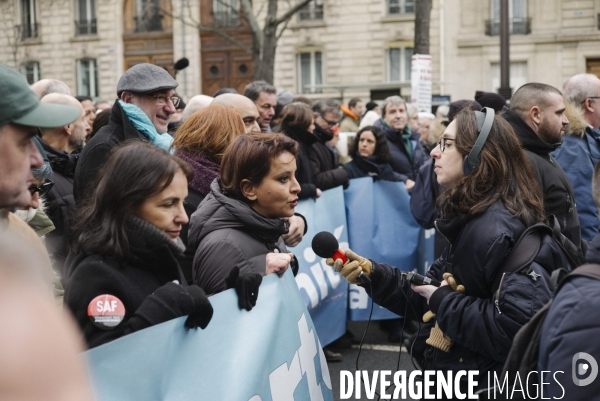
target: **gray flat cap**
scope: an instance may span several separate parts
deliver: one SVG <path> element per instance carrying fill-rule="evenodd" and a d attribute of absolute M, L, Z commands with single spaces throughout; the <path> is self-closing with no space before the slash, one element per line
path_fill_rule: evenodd
<path fill-rule="evenodd" d="M 126 91 L 136 93 L 147 93 L 169 89 L 175 89 L 178 85 L 177 81 L 163 68 L 147 63 L 142 63 L 134 66 L 127 70 L 120 78 L 117 87 L 117 94 L 120 98 L 122 92 Z"/>

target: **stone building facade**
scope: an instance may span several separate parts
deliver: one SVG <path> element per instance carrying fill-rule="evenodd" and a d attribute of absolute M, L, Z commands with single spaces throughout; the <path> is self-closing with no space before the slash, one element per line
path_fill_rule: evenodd
<path fill-rule="evenodd" d="M 74 93 L 109 100 L 114 99 L 116 84 L 123 71 L 137 62 L 147 61 L 171 68 L 175 60 L 185 56 L 190 60 L 190 67 L 178 73 L 179 93 L 186 99 L 207 89 L 207 82 L 211 82 L 211 92 L 224 68 L 237 76 L 234 86 L 251 77 L 252 65 L 244 65 L 235 49 L 226 48 L 233 60 L 222 59 L 216 64 L 220 43 L 214 40 L 211 49 L 201 49 L 211 44 L 193 24 L 211 18 L 222 24 L 219 29 L 229 29 L 227 7 L 214 11 L 224 3 L 239 7 L 238 0 L 0 0 L 0 61 L 21 70 L 31 82 L 41 78 L 57 78 L 68 84 Z M 274 85 L 312 98 L 333 97 L 342 99 L 380 97 L 399 89 L 403 96 L 410 97 L 410 57 L 413 46 L 415 0 L 313 0 L 308 7 L 292 18 L 278 43 Z M 511 24 L 511 86 L 515 88 L 528 81 L 539 81 L 560 87 L 569 76 L 582 72 L 600 73 L 600 0 L 509 0 Z M 495 91 L 499 84 L 499 0 L 433 0 L 430 29 L 430 52 L 433 62 L 433 94 L 450 96 L 452 100 L 473 97 L 476 90 Z M 267 0 L 253 0 L 259 21 L 264 20 Z M 157 20 L 147 7 L 159 7 L 166 12 Z M 290 3 L 281 1 L 279 13 L 285 12 Z M 186 23 L 182 23 L 178 15 L 186 16 Z M 244 29 L 238 22 L 236 32 Z"/>

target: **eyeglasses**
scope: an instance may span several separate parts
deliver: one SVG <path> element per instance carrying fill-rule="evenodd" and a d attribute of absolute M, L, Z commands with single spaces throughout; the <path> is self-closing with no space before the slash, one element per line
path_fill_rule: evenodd
<path fill-rule="evenodd" d="M 456 140 L 452 138 L 447 138 L 441 137 L 438 143 L 438 145 L 442 153 L 443 153 L 447 145 L 447 141 L 452 141 Z"/>
<path fill-rule="evenodd" d="M 159 105 L 166 105 L 167 103 L 167 99 L 170 99 L 176 109 L 179 104 L 181 99 L 180 98 L 176 96 L 168 97 L 165 95 L 148 95 L 154 97 L 157 101 Z"/>
<path fill-rule="evenodd" d="M 581 104 L 586 103 L 584 102 L 588 99 L 600 99 L 600 96 L 592 96 L 590 97 L 586 97 L 581 103 Z"/>
<path fill-rule="evenodd" d="M 326 119 L 322 116 L 320 116 L 329 126 L 333 128 L 334 127 L 338 125 L 339 125 L 339 121 L 335 122 L 330 121 Z"/>
<path fill-rule="evenodd" d="M 36 193 L 34 192 L 39 192 L 39 196 L 42 197 L 48 193 L 54 185 L 54 182 L 48 179 L 44 183 L 39 186 L 32 185 L 28 188 L 32 196 Z"/>

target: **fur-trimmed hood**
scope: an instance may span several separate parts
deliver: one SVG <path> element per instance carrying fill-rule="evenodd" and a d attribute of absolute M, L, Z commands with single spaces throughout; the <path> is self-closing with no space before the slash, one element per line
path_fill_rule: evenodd
<path fill-rule="evenodd" d="M 584 118 L 582 109 L 574 103 L 569 101 L 565 101 L 565 116 L 569 119 L 569 124 L 565 128 L 565 135 L 578 136 L 576 137 L 585 138 L 585 129 L 587 128 L 588 124 Z"/>

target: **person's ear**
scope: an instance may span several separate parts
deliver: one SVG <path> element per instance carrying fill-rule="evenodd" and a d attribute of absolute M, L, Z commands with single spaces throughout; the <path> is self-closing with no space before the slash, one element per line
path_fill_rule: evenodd
<path fill-rule="evenodd" d="M 132 103 L 133 98 L 134 96 L 132 93 L 125 91 L 121 93 L 121 100 L 126 103 Z"/>
<path fill-rule="evenodd" d="M 66 125 L 62 127 L 63 129 L 67 134 L 67 135 L 71 136 L 72 134 L 72 125 L 74 124 L 68 124 L 70 125 Z"/>
<path fill-rule="evenodd" d="M 590 113 L 594 113 L 594 103 L 593 99 L 587 98 L 586 98 L 582 105 L 584 112 L 586 111 Z"/>
<path fill-rule="evenodd" d="M 316 124 L 316 121 L 319 116 L 319 114 L 317 113 L 313 113 L 313 120 Z"/>
<path fill-rule="evenodd" d="M 529 114 L 529 116 L 532 122 L 539 126 L 541 122 L 542 117 L 542 113 L 538 106 L 534 106 L 530 109 Z"/>
<path fill-rule="evenodd" d="M 257 197 L 255 186 L 251 181 L 247 179 L 243 179 L 240 184 L 240 189 L 242 193 L 242 195 L 250 201 L 254 201 L 258 198 Z"/>

